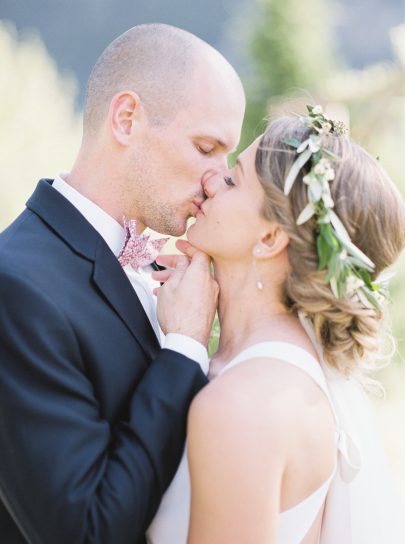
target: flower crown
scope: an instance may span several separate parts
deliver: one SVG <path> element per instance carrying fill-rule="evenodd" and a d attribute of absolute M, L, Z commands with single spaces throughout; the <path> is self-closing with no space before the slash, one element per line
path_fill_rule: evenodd
<path fill-rule="evenodd" d="M 381 305 L 389 297 L 387 278 L 373 281 L 370 274 L 375 268 L 374 263 L 358 248 L 353 244 L 347 231 L 341 221 L 333 210 L 334 204 L 330 190 L 329 182 L 333 181 L 335 174 L 331 161 L 341 160 L 322 145 L 323 136 L 332 133 L 339 136 L 347 132 L 343 123 L 330 120 L 324 115 L 321 105 L 313 106 L 307 105 L 308 115 L 300 118 L 307 128 L 311 130 L 309 137 L 303 142 L 293 139 L 288 139 L 283 142 L 296 149 L 298 156 L 291 168 L 285 181 L 284 193 L 288 195 L 304 165 L 310 162 L 309 172 L 301 178 L 307 186 L 308 203 L 297 218 L 297 225 L 301 225 L 313 217 L 316 222 L 317 231 L 316 244 L 319 260 L 318 271 L 327 270 L 325 280 L 330 286 L 335 298 L 358 298 L 362 304 L 368 308 L 381 309 Z"/>

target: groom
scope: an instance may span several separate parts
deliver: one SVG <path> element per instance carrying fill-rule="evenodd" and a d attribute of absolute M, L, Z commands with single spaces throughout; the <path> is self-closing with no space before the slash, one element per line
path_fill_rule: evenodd
<path fill-rule="evenodd" d="M 198 252 L 189 263 L 185 256 L 159 293 L 162 336 L 155 314 L 150 267 L 143 267 L 146 255 L 134 251 L 142 240 L 136 237 L 146 228 L 176 236 L 185 232 L 187 219 L 196 214 L 203 200 L 202 182 L 226 166 L 226 156 L 238 143 L 244 108 L 244 94 L 238 77 L 224 58 L 207 44 L 187 32 L 164 25 L 143 25 L 133 28 L 115 40 L 98 59 L 89 80 L 84 111 L 84 136 L 78 156 L 70 172 L 52 180 L 41 180 L 27 204 L 27 208 L 0 236 L 0 542 L 6 544 L 140 543 L 179 462 L 184 443 L 187 410 L 193 397 L 206 383 L 208 337 L 215 310 L 217 287 L 209 272 L 209 262 Z M 124 215 L 136 229 L 130 242 L 132 253 L 125 256 Z"/>

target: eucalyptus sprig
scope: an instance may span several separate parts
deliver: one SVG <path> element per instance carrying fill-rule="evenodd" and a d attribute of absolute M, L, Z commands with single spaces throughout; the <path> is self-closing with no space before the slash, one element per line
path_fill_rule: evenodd
<path fill-rule="evenodd" d="M 310 166 L 308 172 L 302 179 L 307 186 L 308 203 L 297 218 L 297 225 L 301 225 L 313 217 L 316 223 L 316 246 L 319 259 L 318 271 L 325 270 L 325 281 L 330 284 L 331 290 L 336 298 L 349 298 L 356 297 L 367 308 L 380 309 L 382 304 L 388 297 L 388 286 L 386 280 L 372 280 L 371 274 L 375 267 L 374 263 L 358 248 L 353 244 L 345 227 L 334 211 L 334 204 L 330 190 L 330 183 L 335 179 L 335 171 L 331 162 L 341 160 L 323 146 L 324 136 L 330 133 L 341 135 L 346 131 L 343 123 L 330 120 L 324 114 L 321 106 L 313 106 L 307 105 L 308 114 L 300 119 L 311 132 L 309 137 L 302 142 L 295 139 L 287 139 L 283 142 L 294 148 L 298 155 L 285 180 L 284 193 L 289 194 L 302 168 L 309 162 Z"/>

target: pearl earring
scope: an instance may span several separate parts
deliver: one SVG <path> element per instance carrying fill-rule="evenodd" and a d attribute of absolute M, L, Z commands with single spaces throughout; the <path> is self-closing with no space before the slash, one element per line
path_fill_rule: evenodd
<path fill-rule="evenodd" d="M 259 291 L 260 289 L 260 291 L 264 289 L 264 285 L 261 280 L 257 280 L 256 282 L 256 286 Z"/>
<path fill-rule="evenodd" d="M 256 260 L 253 260 L 253 265 L 255 270 L 256 282 L 256 286 L 259 291 L 262 291 L 264 288 L 264 284 L 261 280 L 258 275 L 256 263 Z M 256 251 L 256 253 L 260 253 L 261 251 L 259 247 Z"/>

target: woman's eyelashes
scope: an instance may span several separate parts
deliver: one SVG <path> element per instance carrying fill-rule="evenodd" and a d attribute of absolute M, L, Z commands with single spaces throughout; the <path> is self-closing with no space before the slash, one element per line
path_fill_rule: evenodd
<path fill-rule="evenodd" d="M 233 180 L 230 176 L 226 176 L 223 178 L 226 185 L 231 186 L 235 186 L 235 184 Z"/>

